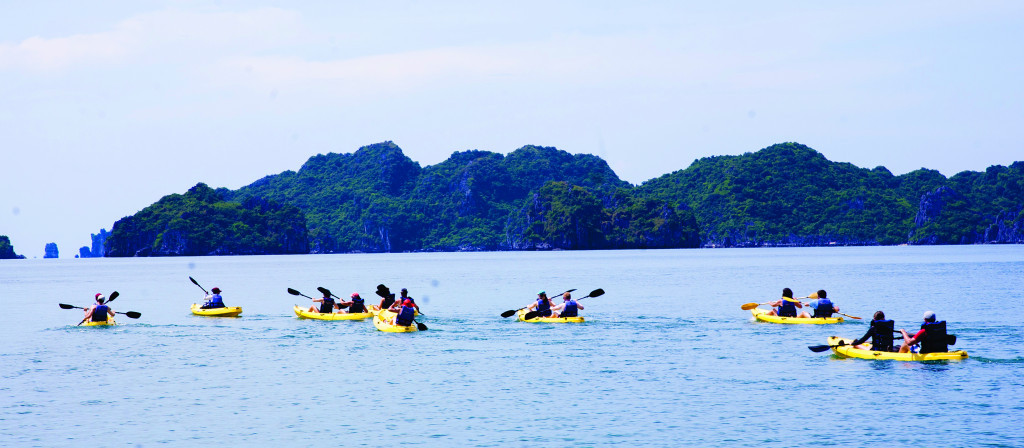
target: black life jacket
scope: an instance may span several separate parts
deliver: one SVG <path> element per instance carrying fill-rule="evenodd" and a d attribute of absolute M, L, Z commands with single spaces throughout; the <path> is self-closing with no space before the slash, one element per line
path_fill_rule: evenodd
<path fill-rule="evenodd" d="M 940 321 L 938 322 L 926 322 L 920 327 L 925 330 L 924 338 L 920 343 L 920 348 L 919 353 L 927 353 L 948 352 L 948 344 L 946 328 L 946 321 Z"/>
<path fill-rule="evenodd" d="M 410 326 L 413 322 L 415 314 L 415 308 L 411 306 L 405 306 L 403 305 L 400 310 L 396 316 L 395 321 L 396 325 L 406 326 Z"/>
<path fill-rule="evenodd" d="M 362 313 L 366 312 L 364 304 L 364 298 L 352 299 L 353 304 L 349 308 L 349 313 Z"/>
<path fill-rule="evenodd" d="M 550 304 L 548 299 L 538 298 L 537 303 L 536 301 L 537 306 L 536 310 L 539 317 L 549 317 L 551 314 Z"/>
<path fill-rule="evenodd" d="M 322 301 L 319 309 L 320 313 L 333 313 L 333 309 L 335 304 L 334 298 L 324 297 Z"/>
<path fill-rule="evenodd" d="M 390 294 L 384 297 L 383 296 L 383 300 L 381 304 L 381 309 L 384 310 L 389 309 L 395 302 L 395 296 L 394 294 Z"/>
<path fill-rule="evenodd" d="M 104 322 L 108 320 L 108 316 L 109 308 L 107 305 L 97 305 L 94 309 L 91 316 L 91 322 Z"/>
<path fill-rule="evenodd" d="M 893 352 L 893 341 L 894 321 L 890 320 L 874 320 L 870 323 L 873 332 L 871 340 L 872 350 L 878 351 Z"/>
<path fill-rule="evenodd" d="M 797 309 L 795 303 L 789 301 L 784 297 L 777 311 L 777 315 L 783 317 L 797 317 Z"/>
<path fill-rule="evenodd" d="M 818 307 L 814 309 L 814 313 L 812 317 L 817 318 L 827 318 L 832 317 L 834 310 L 833 303 L 828 299 L 822 298 L 818 300 Z"/>

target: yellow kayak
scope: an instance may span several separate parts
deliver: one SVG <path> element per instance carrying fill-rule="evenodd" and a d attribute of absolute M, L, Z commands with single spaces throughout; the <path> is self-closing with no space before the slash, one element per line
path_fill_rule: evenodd
<path fill-rule="evenodd" d="M 94 322 L 92 321 L 87 321 L 80 324 L 80 326 L 90 326 L 88 327 L 97 326 L 111 326 L 118 325 L 112 317 L 105 321 Z"/>
<path fill-rule="evenodd" d="M 854 339 L 841 338 L 834 336 L 830 336 L 827 340 L 828 345 L 832 347 L 833 352 L 841 357 L 880 360 L 915 361 L 960 360 L 968 358 L 968 354 L 965 350 L 960 350 L 949 352 L 943 352 L 922 354 L 918 353 L 903 353 L 874 351 L 870 350 L 871 345 L 869 342 L 861 345 L 867 349 L 858 349 L 850 345 Z M 842 342 L 844 346 L 838 346 Z"/>
<path fill-rule="evenodd" d="M 809 318 L 783 317 L 765 314 L 770 310 L 760 308 L 752 308 L 751 312 L 754 318 L 759 321 L 765 322 L 785 324 L 832 324 L 845 322 L 843 316 L 835 316 L 827 318 Z"/>
<path fill-rule="evenodd" d="M 571 317 L 536 317 L 528 320 L 524 319 L 525 315 L 528 312 L 525 308 L 517 312 L 517 320 L 519 321 L 533 323 L 582 323 L 586 320 L 581 316 Z"/>
<path fill-rule="evenodd" d="M 363 320 L 373 316 L 373 313 L 369 312 L 363 313 L 329 313 L 309 312 L 308 309 L 295 305 L 294 310 L 295 314 L 300 318 L 320 320 L 336 321 L 343 320 Z"/>
<path fill-rule="evenodd" d="M 378 314 L 374 315 L 373 321 L 374 325 L 379 331 L 388 332 L 394 332 L 398 333 L 403 332 L 414 332 L 418 331 L 417 325 L 414 323 L 407 326 L 395 325 L 390 323 L 397 314 L 388 310 L 378 311 Z"/>
<path fill-rule="evenodd" d="M 191 306 L 191 312 L 195 315 L 222 317 L 238 317 L 242 312 L 242 307 L 226 307 L 218 308 L 202 309 L 200 305 L 193 303 Z"/>

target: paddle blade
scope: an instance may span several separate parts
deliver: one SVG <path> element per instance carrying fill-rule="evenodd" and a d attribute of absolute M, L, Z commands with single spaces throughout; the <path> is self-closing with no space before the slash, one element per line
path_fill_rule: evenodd
<path fill-rule="evenodd" d="M 418 331 L 427 331 L 428 329 L 426 325 L 417 321 L 416 323 Z"/>
<path fill-rule="evenodd" d="M 139 319 L 137 318 L 141 317 L 141 313 L 132 311 L 131 311 L 123 313 L 128 317 L 134 319 Z"/>
<path fill-rule="evenodd" d="M 605 293 L 603 289 L 598 288 L 591 292 L 588 296 L 589 297 L 594 298 L 592 297 L 597 297 L 602 295 Z"/>
<path fill-rule="evenodd" d="M 288 289 L 287 287 L 287 292 L 292 295 L 296 295 L 297 296 L 302 295 L 300 292 L 294 289 L 289 287 Z"/>
<path fill-rule="evenodd" d="M 530 320 L 537 317 L 540 313 L 537 311 L 531 311 L 527 313 L 526 313 L 523 318 L 525 320 Z"/>
<path fill-rule="evenodd" d="M 744 310 L 750 310 L 758 307 L 761 304 L 750 302 L 752 303 L 748 303 L 741 305 L 741 309 Z"/>
<path fill-rule="evenodd" d="M 317 287 L 317 290 L 321 292 L 323 294 L 327 296 L 331 296 L 332 295 L 331 291 L 326 288 L 322 287 Z"/>
<path fill-rule="evenodd" d="M 110 294 L 106 303 L 108 303 L 112 301 L 118 297 L 119 296 L 119 292 L 115 291 Z"/>
<path fill-rule="evenodd" d="M 199 286 L 199 284 L 193 277 L 189 276 L 190 281 L 194 284 L 198 286 Z"/>
<path fill-rule="evenodd" d="M 63 309 L 72 309 L 79 308 L 72 305 L 61 303 L 58 305 Z"/>
<path fill-rule="evenodd" d="M 815 346 L 811 346 L 807 347 L 813 352 L 819 353 L 822 352 L 830 350 L 833 346 L 825 345 L 817 345 Z"/>
<path fill-rule="evenodd" d="M 507 318 L 517 313 L 519 311 L 517 310 L 508 310 L 506 311 L 501 313 L 501 317 L 506 318 Z M 63 308 L 63 303 L 62 306 Z"/>

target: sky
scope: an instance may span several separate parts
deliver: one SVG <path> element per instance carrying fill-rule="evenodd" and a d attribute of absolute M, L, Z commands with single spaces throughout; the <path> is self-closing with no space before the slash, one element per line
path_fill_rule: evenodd
<path fill-rule="evenodd" d="M 478 149 L 506 154 L 525 145 L 553 146 L 566 151 L 599 155 L 623 179 L 635 184 L 687 167 L 701 157 L 744 154 L 781 142 L 803 142 L 832 160 L 869 168 L 884 166 L 897 175 L 925 167 L 949 175 L 1024 160 L 1024 1 L 910 1 L 906 2 L 736 1 L 706 2 L 654 1 L 377 1 L 371 2 L 135 1 L 19 1 L 4 5 L 0 22 L 0 234 L 9 236 L 17 254 L 42 258 L 46 243 L 57 242 L 61 258 L 73 258 L 101 230 L 172 193 L 183 193 L 198 182 L 235 189 L 271 174 L 298 169 L 314 154 L 352 152 L 365 145 L 391 140 L 422 167 L 442 162 L 456 151 Z"/>

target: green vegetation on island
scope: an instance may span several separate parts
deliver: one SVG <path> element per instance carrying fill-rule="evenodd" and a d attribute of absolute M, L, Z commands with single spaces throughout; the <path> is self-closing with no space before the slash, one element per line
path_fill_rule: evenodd
<path fill-rule="evenodd" d="M 172 194 L 141 211 L 116 223 L 103 249 L 106 256 L 501 250 L 852 245 L 1000 243 L 1024 243 L 1024 162 L 991 167 L 983 173 L 963 172 L 948 179 L 935 170 L 921 169 L 896 177 L 884 167 L 868 169 L 831 161 L 812 149 L 796 143 L 777 144 L 750 154 L 701 158 L 689 167 L 634 186 L 618 178 L 604 160 L 592 155 L 575 155 L 549 147 L 525 146 L 506 155 L 476 150 L 457 152 L 440 164 L 424 167 L 408 158 L 393 142 L 382 142 L 344 154 L 322 154 L 310 158 L 300 169 L 268 176 L 235 191 L 198 185 L 183 195 Z"/>
<path fill-rule="evenodd" d="M 22 255 L 15 254 L 14 248 L 10 241 L 9 237 L 5 235 L 0 235 L 0 259 L 21 259 L 26 258 Z"/>

